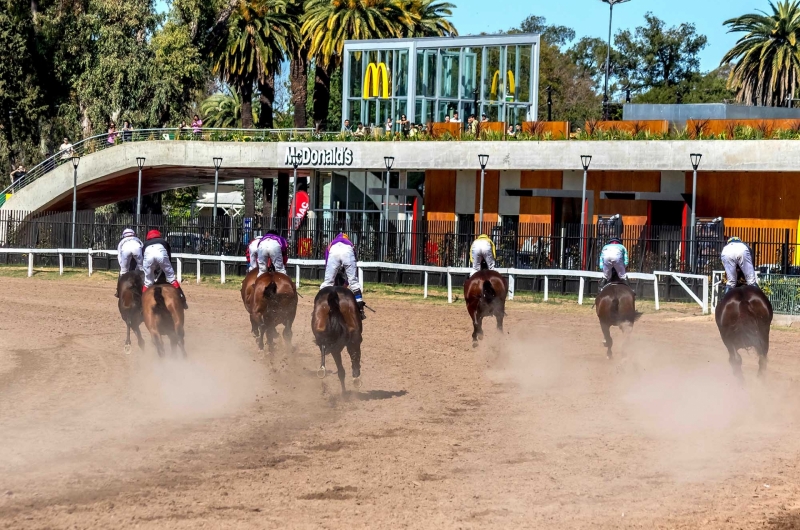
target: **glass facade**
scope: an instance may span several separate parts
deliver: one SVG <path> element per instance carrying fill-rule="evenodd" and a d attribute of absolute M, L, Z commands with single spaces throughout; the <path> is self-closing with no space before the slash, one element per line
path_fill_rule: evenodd
<path fill-rule="evenodd" d="M 392 130 L 399 130 L 398 120 L 403 114 L 413 123 L 441 122 L 457 113 L 463 123 L 470 114 L 486 114 L 490 121 L 515 124 L 536 119 L 538 78 L 539 36 L 527 34 L 446 38 L 390 39 L 375 41 L 349 41 L 345 43 L 343 98 L 344 106 L 343 119 L 349 119 L 353 125 L 384 127 L 389 117 L 394 122 Z"/>
<path fill-rule="evenodd" d="M 347 224 L 354 223 L 372 222 L 384 218 L 386 199 L 386 172 L 370 171 L 342 171 L 318 171 L 312 180 L 311 195 L 312 210 L 316 217 L 341 221 Z M 419 191 L 424 183 L 424 172 L 390 172 L 389 219 L 410 219 L 414 204 L 414 195 L 407 192 L 414 190 Z M 399 190 L 403 191 L 403 195 L 398 195 Z"/>

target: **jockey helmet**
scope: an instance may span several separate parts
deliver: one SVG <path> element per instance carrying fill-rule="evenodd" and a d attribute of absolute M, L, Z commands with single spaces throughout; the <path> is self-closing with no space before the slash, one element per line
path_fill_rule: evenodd
<path fill-rule="evenodd" d="M 608 242 L 607 244 L 620 244 L 621 246 L 622 242 L 621 239 L 616 237 L 612 237 Z"/>
<path fill-rule="evenodd" d="M 156 238 L 160 238 L 163 236 L 162 235 L 159 230 L 155 229 L 153 229 L 148 232 L 146 236 L 146 240 L 148 240 Z"/>
<path fill-rule="evenodd" d="M 279 235 L 277 231 L 275 230 L 268 230 L 266 233 L 266 234 L 271 235 Z"/>
<path fill-rule="evenodd" d="M 741 242 L 741 240 L 739 237 L 733 236 L 734 237 L 730 237 L 727 241 L 728 244 L 735 242 Z"/>
<path fill-rule="evenodd" d="M 347 234 L 343 232 L 342 231 L 339 235 L 344 238 L 349 240 L 349 238 Z"/>
<path fill-rule="evenodd" d="M 122 233 L 121 238 L 122 239 L 129 237 L 135 237 L 135 235 L 136 235 L 134 230 L 129 228 L 125 228 Z"/>

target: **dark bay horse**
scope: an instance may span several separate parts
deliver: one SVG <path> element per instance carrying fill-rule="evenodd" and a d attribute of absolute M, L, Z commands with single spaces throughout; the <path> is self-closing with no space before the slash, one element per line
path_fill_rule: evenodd
<path fill-rule="evenodd" d="M 715 319 L 722 339 L 729 352 L 729 361 L 736 376 L 741 380 L 743 379 L 741 367 L 742 359 L 737 350 L 751 348 L 755 349 L 759 358 L 759 365 L 758 376 L 764 375 L 767 365 L 767 358 L 769 347 L 769 335 L 771 322 L 773 318 L 773 308 L 767 297 L 758 287 L 745 285 L 734 288 L 726 294 L 718 304 L 715 311 Z"/>
<path fill-rule="evenodd" d="M 505 314 L 504 308 L 508 289 L 508 280 L 495 271 L 483 268 L 466 280 L 464 284 L 464 296 L 469 314 L 473 324 L 473 347 L 478 347 L 478 341 L 483 339 L 482 321 L 484 317 L 495 316 L 498 330 L 503 331 L 503 321 Z"/>
<path fill-rule="evenodd" d="M 184 312 L 183 303 L 177 290 L 172 285 L 156 284 L 149 288 L 142 296 L 142 305 L 144 321 L 159 355 L 163 357 L 165 353 L 164 346 L 161 336 L 165 335 L 169 338 L 173 355 L 178 346 L 185 358 L 186 356 L 184 341 Z"/>
<path fill-rule="evenodd" d="M 298 302 L 298 296 L 293 282 L 287 275 L 277 272 L 267 272 L 255 280 L 246 299 L 245 304 L 249 309 L 251 324 L 259 349 L 264 350 L 264 335 L 266 334 L 270 353 L 274 353 L 274 339 L 277 335 L 276 326 L 280 324 L 284 325 L 283 336 L 288 351 L 292 352 L 292 327 L 296 314 Z"/>
<path fill-rule="evenodd" d="M 118 296 L 118 307 L 121 317 L 126 324 L 127 331 L 124 349 L 125 353 L 130 353 L 131 347 L 131 329 L 135 333 L 140 350 L 144 348 L 144 341 L 141 334 L 140 326 L 143 321 L 142 302 L 143 271 L 136 270 L 136 262 L 132 259 L 129 271 L 121 275 L 118 280 L 117 290 Z"/>
<path fill-rule="evenodd" d="M 250 306 L 248 300 L 252 300 L 253 289 L 259 270 L 256 268 L 247 273 L 242 282 L 241 291 L 241 296 L 245 309 L 249 316 L 250 312 Z M 251 321 L 251 332 L 254 337 L 258 337 L 258 328 L 256 324 Z"/>
<path fill-rule="evenodd" d="M 342 350 L 346 347 L 351 360 L 354 388 L 360 388 L 362 383 L 360 378 L 361 362 L 362 322 L 359 309 L 353 293 L 347 287 L 336 286 L 322 288 L 315 297 L 311 323 L 312 331 L 321 353 L 321 365 L 318 371 L 319 377 L 326 377 L 325 360 L 327 353 L 331 353 L 337 366 L 337 371 L 343 394 L 345 393 L 345 372 L 342 362 Z"/>
<path fill-rule="evenodd" d="M 604 344 L 607 348 L 607 356 L 610 360 L 613 355 L 612 350 L 613 342 L 610 332 L 611 326 L 618 326 L 624 333 L 628 333 L 632 330 L 634 323 L 640 318 L 641 313 L 637 312 L 635 306 L 635 293 L 632 288 L 620 281 L 615 270 L 613 271 L 611 280 L 601 289 L 596 298 L 595 303 L 596 313 L 599 319 L 604 338 Z"/>

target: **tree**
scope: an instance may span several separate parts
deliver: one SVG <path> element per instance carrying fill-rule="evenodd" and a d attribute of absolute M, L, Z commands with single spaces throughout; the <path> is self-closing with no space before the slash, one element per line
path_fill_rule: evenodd
<path fill-rule="evenodd" d="M 740 102 L 754 105 L 779 106 L 789 98 L 795 98 L 795 90 L 800 79 L 800 0 L 783 0 L 776 3 L 769 2 L 771 13 L 761 11 L 726 20 L 724 24 L 730 28 L 728 32 L 745 32 L 744 36 L 739 39 L 736 44 L 722 59 L 722 65 L 733 65 L 728 82 L 728 87 L 736 91 L 736 99 Z"/>
<path fill-rule="evenodd" d="M 292 34 L 288 42 L 288 52 L 290 59 L 290 70 L 289 74 L 290 84 L 291 102 L 293 110 L 294 128 L 305 128 L 307 124 L 307 113 L 306 109 L 308 96 L 308 90 L 306 84 L 308 73 L 310 53 L 308 49 L 309 43 L 302 34 L 300 30 L 302 16 L 305 11 L 305 0 L 288 0 L 287 9 L 287 15 L 295 26 L 296 30 Z"/>
<path fill-rule="evenodd" d="M 214 94 L 205 99 L 200 106 L 201 112 L 204 117 L 204 125 L 213 128 L 236 128 L 241 126 L 241 114 L 242 110 L 241 99 L 238 93 L 227 90 L 226 91 Z M 259 116 L 254 113 L 252 119 L 254 122 L 259 120 Z M 251 109 L 255 107 L 251 103 Z"/>
<path fill-rule="evenodd" d="M 457 6 L 448 2 L 438 2 L 435 0 L 404 0 L 402 9 L 411 19 L 413 24 L 410 31 L 405 36 L 410 37 L 453 36 L 459 35 L 457 31 L 447 18 L 452 16 L 452 9 Z"/>
<path fill-rule="evenodd" d="M 618 32 L 614 40 L 621 84 L 630 86 L 634 92 L 643 92 L 656 87 L 671 87 L 689 81 L 699 73 L 699 52 L 707 45 L 707 37 L 697 34 L 694 24 L 684 23 L 672 28 L 665 28 L 665 23 L 651 13 L 646 13 L 644 26 L 637 27 L 633 33 L 628 30 Z"/>

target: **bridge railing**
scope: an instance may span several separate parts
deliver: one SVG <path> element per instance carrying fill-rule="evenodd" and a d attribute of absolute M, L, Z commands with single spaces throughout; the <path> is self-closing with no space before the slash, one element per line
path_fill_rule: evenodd
<path fill-rule="evenodd" d="M 80 157 L 128 142 L 147 141 L 185 140 L 206 141 L 241 141 L 260 142 L 280 140 L 290 141 L 298 136 L 314 134 L 314 128 L 280 129 L 242 129 L 210 128 L 204 127 L 196 131 L 190 128 L 171 128 L 137 129 L 129 131 L 119 131 L 111 134 L 105 133 L 92 136 L 76 142 L 70 150 L 59 151 L 49 156 L 26 172 L 24 177 L 17 179 L 0 192 L 0 207 L 5 202 L 6 196 L 19 190 L 61 165 L 70 162 L 70 158 L 74 156 Z"/>
<path fill-rule="evenodd" d="M 657 271 L 652 274 L 640 273 L 628 273 L 629 279 L 653 282 L 655 309 L 660 310 L 658 277 L 669 276 L 675 279 L 701 307 L 704 315 L 708 313 L 709 291 L 708 276 L 661 271 Z M 509 289 L 508 298 L 514 300 L 516 277 L 542 277 L 544 288 L 543 301 L 549 301 L 549 282 L 551 278 L 562 277 L 579 278 L 578 304 L 583 305 L 586 279 L 599 279 L 604 276 L 599 272 L 549 269 L 544 270 L 505 268 L 497 268 L 498 273 L 509 276 Z M 465 267 L 443 267 L 376 262 L 359 262 L 358 267 L 359 280 L 363 283 L 364 270 L 377 269 L 389 269 L 422 272 L 424 276 L 423 297 L 428 298 L 428 274 L 433 273 L 445 273 L 447 278 L 448 303 L 453 303 L 453 275 L 470 275 L 473 269 Z M 28 278 L 34 275 L 34 254 L 58 254 L 60 275 L 64 274 L 64 255 L 86 255 L 89 277 L 93 272 L 93 255 L 115 256 L 119 253 L 115 250 L 71 249 L 16 249 L 0 248 L 0 254 L 28 254 Z M 226 283 L 225 263 L 246 263 L 246 258 L 239 256 L 218 256 L 194 254 L 173 253 L 172 257 L 176 260 L 176 276 L 180 282 L 183 278 L 183 265 L 186 260 L 196 260 L 196 282 L 201 283 L 201 262 L 218 262 L 220 269 L 220 283 Z M 298 289 L 301 283 L 300 272 L 302 266 L 325 266 L 324 260 L 291 259 L 288 268 L 294 267 L 295 282 Z M 702 281 L 702 298 L 697 296 L 680 278 L 694 278 Z"/>

